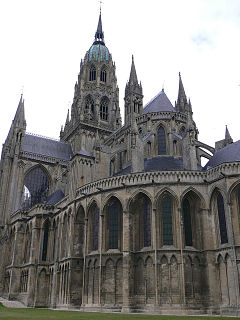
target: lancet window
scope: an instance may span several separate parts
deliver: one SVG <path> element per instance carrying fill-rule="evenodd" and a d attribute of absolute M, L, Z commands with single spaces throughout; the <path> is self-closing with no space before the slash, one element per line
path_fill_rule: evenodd
<path fill-rule="evenodd" d="M 107 97 L 106 97 L 102 98 L 102 99 L 100 103 L 100 118 L 103 120 L 108 121 L 108 109 L 109 101 Z"/>
<path fill-rule="evenodd" d="M 44 172 L 40 167 L 31 170 L 25 178 L 24 181 L 24 186 L 22 202 L 22 210 L 26 210 L 30 208 L 34 205 L 38 203 L 43 203 L 47 198 L 49 191 L 49 182 L 48 178 Z"/>
<path fill-rule="evenodd" d="M 184 225 L 185 243 L 186 246 L 191 246 L 193 245 L 192 238 L 192 229 L 191 216 L 190 205 L 189 200 L 185 198 L 183 202 L 183 207 Z"/>
<path fill-rule="evenodd" d="M 93 66 L 91 66 L 89 73 L 89 81 L 93 81 L 96 80 L 96 68 Z"/>
<path fill-rule="evenodd" d="M 144 196 L 144 247 L 148 247 L 151 246 L 151 205 L 150 201 L 148 197 Z"/>
<path fill-rule="evenodd" d="M 121 218 L 122 214 L 121 210 L 121 206 L 118 200 L 114 199 L 110 205 L 108 206 L 107 213 L 108 233 L 108 248 L 111 249 L 118 249 L 119 247 L 120 236 L 121 228 Z"/>
<path fill-rule="evenodd" d="M 218 210 L 219 226 L 220 232 L 221 244 L 227 243 L 228 241 L 227 231 L 226 222 L 225 212 L 224 205 L 224 201 L 222 195 L 219 193 L 218 192 L 217 199 L 217 206 Z"/>
<path fill-rule="evenodd" d="M 99 225 L 99 209 L 96 204 L 93 209 L 93 222 L 92 220 L 93 224 L 93 250 L 98 250 L 98 241 Z"/>
<path fill-rule="evenodd" d="M 170 197 L 169 196 L 165 196 L 162 200 L 161 204 L 162 214 L 162 233 L 163 245 L 173 245 L 173 241 L 172 222 L 172 201 Z"/>
<path fill-rule="evenodd" d="M 166 136 L 164 128 L 161 125 L 158 129 L 157 135 L 158 143 L 158 155 L 165 155 L 166 153 Z"/>
<path fill-rule="evenodd" d="M 44 223 L 43 232 L 43 238 L 42 255 L 42 261 L 46 261 L 47 259 L 48 244 L 49 232 L 49 222 L 48 220 Z"/>
<path fill-rule="evenodd" d="M 100 81 L 105 82 L 106 82 L 106 78 L 107 74 L 105 69 L 103 68 L 100 73 Z"/>

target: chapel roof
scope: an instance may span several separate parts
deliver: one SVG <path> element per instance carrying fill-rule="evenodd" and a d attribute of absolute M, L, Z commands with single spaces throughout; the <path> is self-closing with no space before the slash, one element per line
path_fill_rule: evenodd
<path fill-rule="evenodd" d="M 164 91 L 164 89 L 162 89 L 162 91 L 155 96 L 150 102 L 146 104 L 143 110 L 144 115 L 145 114 L 155 112 L 177 112 L 168 98 Z"/>
<path fill-rule="evenodd" d="M 240 140 L 239 140 L 234 143 L 230 144 L 219 150 L 215 153 L 207 163 L 204 168 L 204 170 L 207 170 L 211 168 L 219 165 L 223 163 L 232 162 L 240 162 Z"/>

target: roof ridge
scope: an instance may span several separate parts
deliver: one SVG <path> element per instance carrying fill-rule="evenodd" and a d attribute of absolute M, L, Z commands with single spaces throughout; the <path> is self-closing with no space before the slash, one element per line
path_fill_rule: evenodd
<path fill-rule="evenodd" d="M 60 139 L 44 136 L 42 135 L 29 132 L 26 132 L 27 135 L 33 136 L 45 139 L 54 141 L 65 144 L 69 144 L 68 142 L 62 141 Z"/>
<path fill-rule="evenodd" d="M 159 91 L 157 95 L 152 98 L 144 107 L 145 109 L 153 100 L 154 102 L 155 98 L 157 98 L 161 93 L 166 93 L 162 90 L 160 91 Z M 165 94 L 165 95 L 166 95 L 167 94 Z"/>

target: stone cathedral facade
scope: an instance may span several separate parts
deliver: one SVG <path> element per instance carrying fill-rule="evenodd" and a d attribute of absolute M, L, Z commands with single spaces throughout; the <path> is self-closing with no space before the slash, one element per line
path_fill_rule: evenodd
<path fill-rule="evenodd" d="M 121 119 L 115 64 L 105 43 L 100 15 L 94 42 L 81 62 L 72 105 L 60 134 L 60 141 L 27 133 L 23 97 L 21 97 L 17 111 L 2 151 L 0 172 L 0 295 L 9 299 L 16 299 L 31 307 L 76 308 L 81 310 L 191 314 L 195 313 L 240 314 L 239 278 L 240 274 L 240 140 L 234 143 L 227 129 L 224 140 L 217 141 L 214 148 L 198 141 L 198 130 L 193 118 L 191 102 L 187 99 L 180 74 L 178 95 L 174 107 L 163 90 L 143 107 L 143 88 L 138 80 L 133 58 L 124 98 L 124 126 Z M 201 157 L 209 159 L 205 167 L 201 166 Z"/>

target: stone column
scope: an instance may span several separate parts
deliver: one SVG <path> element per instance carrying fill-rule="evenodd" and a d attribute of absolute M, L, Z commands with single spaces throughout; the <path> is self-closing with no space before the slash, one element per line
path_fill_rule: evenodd
<path fill-rule="evenodd" d="M 11 299 L 15 299 L 19 292 L 20 278 L 20 270 L 18 267 L 22 262 L 22 256 L 23 234 L 23 230 L 20 229 L 20 223 L 17 223 L 16 226 L 14 241 L 13 248 L 13 255 L 11 273 L 11 277 L 9 289 L 9 298 Z"/>
<path fill-rule="evenodd" d="M 236 298 L 236 305 L 238 306 L 240 301 L 239 298 L 239 278 L 237 260 L 235 248 L 235 241 L 234 234 L 232 217 L 231 213 L 232 213 L 231 203 L 228 203 L 227 205 L 226 216 L 226 220 L 228 228 L 227 227 L 228 236 L 228 240 L 231 245 L 232 250 L 232 254 L 231 259 L 233 267 L 233 273 L 234 283 Z"/>
<path fill-rule="evenodd" d="M 182 212 L 181 208 L 178 208 L 178 219 L 180 223 L 179 222 L 180 228 L 179 232 L 180 238 L 180 251 L 181 267 L 180 271 L 181 277 L 180 276 L 181 281 L 180 288 L 181 286 L 182 303 L 185 308 L 186 301 L 185 298 L 185 283 L 184 266 L 184 258 L 183 254 L 184 242 L 183 222 Z"/>
<path fill-rule="evenodd" d="M 100 209 L 99 212 L 100 217 L 99 226 L 99 296 L 98 294 L 99 300 L 99 305 L 101 305 L 102 286 L 102 260 L 103 242 L 103 234 L 104 216 L 102 212 L 102 209 Z"/>
<path fill-rule="evenodd" d="M 156 212 L 156 208 L 152 208 L 152 232 L 153 246 L 155 258 L 154 266 L 155 280 L 155 305 L 159 305 L 158 296 L 158 274 L 157 269 L 158 265 L 157 260 L 157 225 Z"/>
<path fill-rule="evenodd" d="M 131 265 L 131 261 L 130 242 L 131 222 L 130 212 L 128 211 L 123 211 L 123 281 L 123 301 L 122 312 L 130 312 L 130 307 L 131 303 L 130 298 L 130 291 L 131 285 L 130 287 Z"/>
<path fill-rule="evenodd" d="M 37 277 L 37 264 L 39 260 L 39 251 L 40 233 L 40 229 L 38 225 L 38 221 L 36 217 L 33 219 L 32 226 L 32 235 L 30 253 L 29 261 L 31 265 L 29 269 L 28 290 L 28 294 L 27 305 L 33 307 L 34 307 L 36 293 Z"/>
<path fill-rule="evenodd" d="M 82 304 L 84 305 L 86 303 L 86 299 L 85 294 L 86 294 L 85 290 L 86 276 L 86 257 L 87 241 L 87 236 L 88 222 L 88 218 L 85 218 L 85 222 L 84 237 L 84 255 L 83 272 L 83 279 L 82 296 Z"/>

